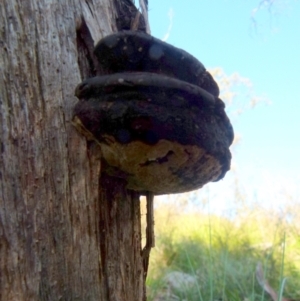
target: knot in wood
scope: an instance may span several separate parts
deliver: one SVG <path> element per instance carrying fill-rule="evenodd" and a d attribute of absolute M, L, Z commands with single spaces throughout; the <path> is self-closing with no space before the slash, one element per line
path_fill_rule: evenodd
<path fill-rule="evenodd" d="M 81 100 L 75 105 L 73 121 L 76 127 L 88 137 L 98 142 L 101 146 L 103 158 L 107 163 L 106 172 L 114 176 L 127 178 L 128 188 L 142 192 L 150 191 L 156 194 L 175 193 L 188 191 L 202 187 L 207 182 L 220 180 L 230 168 L 231 155 L 229 149 L 233 139 L 233 130 L 225 111 L 225 104 L 218 98 L 219 90 L 217 84 L 199 61 L 185 51 L 172 46 L 142 32 L 123 31 L 106 37 L 99 42 L 95 48 L 95 55 L 104 71 L 103 75 L 87 79 L 77 86 L 75 94 Z"/>

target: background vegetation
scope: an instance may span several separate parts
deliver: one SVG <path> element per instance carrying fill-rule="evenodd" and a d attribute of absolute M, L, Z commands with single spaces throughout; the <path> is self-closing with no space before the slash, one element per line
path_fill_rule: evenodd
<path fill-rule="evenodd" d="M 283 296 L 300 300 L 300 240 L 299 205 L 290 203 L 280 212 L 262 208 L 258 206 L 248 207 L 243 204 L 237 204 L 237 213 L 234 218 L 216 216 L 212 213 L 204 214 L 194 206 L 192 211 L 184 196 L 179 196 L 177 199 L 162 201 L 157 204 L 155 212 L 156 230 L 156 246 L 152 251 L 148 281 L 149 300 L 271 300 L 258 284 L 255 275 L 255 270 L 258 263 L 262 262 L 264 268 L 265 276 L 275 290 L 279 292 L 285 282 Z"/>
<path fill-rule="evenodd" d="M 269 207 L 263 206 L 264 200 L 257 201 L 244 193 L 233 161 L 233 169 L 228 176 L 232 178 L 232 186 L 224 189 L 230 190 L 230 200 L 226 191 L 220 191 L 219 196 L 220 202 L 230 204 L 230 209 L 222 214 L 211 205 L 214 196 L 210 195 L 208 187 L 206 194 L 195 192 L 155 199 L 155 225 L 156 245 L 151 254 L 150 269 L 147 282 L 149 299 L 153 301 L 182 300 L 188 301 L 239 300 L 271 300 L 270 296 L 263 290 L 256 279 L 255 272 L 257 266 L 260 261 L 263 266 L 265 277 L 276 291 L 286 297 L 300 300 L 300 202 L 287 193 L 283 197 L 285 198 L 284 207 Z M 238 74 L 227 75 L 219 68 L 210 71 L 218 81 L 221 91 L 221 98 L 226 102 L 227 110 L 233 122 L 246 110 L 255 108 L 257 104 L 266 103 L 265 99 L 255 95 L 250 80 L 242 77 Z M 236 139 L 232 147 L 233 157 L 236 147 L 240 142 L 236 132 Z M 222 182 L 214 185 L 222 187 Z"/>

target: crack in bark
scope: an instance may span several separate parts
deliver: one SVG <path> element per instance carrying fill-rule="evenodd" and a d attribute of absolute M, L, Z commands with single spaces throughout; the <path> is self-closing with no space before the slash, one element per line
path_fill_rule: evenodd
<path fill-rule="evenodd" d="M 93 77 L 97 75 L 99 68 L 97 61 L 95 58 L 93 53 L 94 49 L 94 41 L 85 20 L 83 16 L 81 18 L 81 22 L 79 26 L 76 30 L 76 38 L 78 54 L 78 64 L 80 72 L 82 78 Z"/>

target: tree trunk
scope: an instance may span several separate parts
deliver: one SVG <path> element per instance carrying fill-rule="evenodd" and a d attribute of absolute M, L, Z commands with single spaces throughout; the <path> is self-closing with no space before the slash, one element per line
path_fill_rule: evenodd
<path fill-rule="evenodd" d="M 79 28 L 85 23 L 95 43 L 104 36 L 117 30 L 116 20 L 118 15 L 115 4 L 123 1 L 97 0 L 59 0 L 1 0 L 0 8 L 0 144 L 0 300 L 98 300 L 139 301 L 144 298 L 145 290 L 141 252 L 141 240 L 139 199 L 137 193 L 126 191 L 124 182 L 104 176 L 100 178 L 101 166 L 101 155 L 99 147 L 80 136 L 71 124 L 72 110 L 77 100 L 73 95 L 76 85 L 89 75 L 88 46 L 82 44 Z"/>

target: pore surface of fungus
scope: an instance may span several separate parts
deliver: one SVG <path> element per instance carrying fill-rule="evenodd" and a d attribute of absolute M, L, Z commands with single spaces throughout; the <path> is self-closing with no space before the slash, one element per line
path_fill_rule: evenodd
<path fill-rule="evenodd" d="M 229 149 L 233 139 L 233 131 L 229 120 L 224 111 L 224 103 L 218 98 L 219 92 L 217 84 L 201 63 L 188 53 L 141 32 L 124 31 L 107 37 L 100 41 L 95 48 L 95 54 L 105 74 L 85 80 L 77 86 L 75 94 L 81 100 L 75 105 L 73 121 L 78 130 L 101 145 L 102 154 L 106 164 L 105 172 L 117 177 L 126 178 L 128 188 L 142 192 L 148 191 L 159 194 L 183 192 L 199 188 L 208 182 L 220 180 L 230 168 L 231 155 Z"/>

